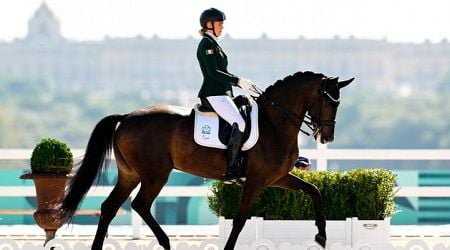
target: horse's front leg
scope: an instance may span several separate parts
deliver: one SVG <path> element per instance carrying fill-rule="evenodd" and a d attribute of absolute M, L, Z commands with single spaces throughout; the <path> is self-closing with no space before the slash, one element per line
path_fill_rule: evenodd
<path fill-rule="evenodd" d="M 289 190 L 294 191 L 303 191 L 309 195 L 312 198 L 316 217 L 315 223 L 318 228 L 318 233 L 315 238 L 315 241 L 325 248 L 326 242 L 326 229 L 325 231 L 326 224 L 321 194 L 317 187 L 312 184 L 305 181 L 289 173 L 287 175 L 271 186 L 278 187 Z"/>
<path fill-rule="evenodd" d="M 247 180 L 243 187 L 243 191 L 238 208 L 236 215 L 233 220 L 233 226 L 230 234 L 224 248 L 226 250 L 233 250 L 235 246 L 236 242 L 241 231 L 245 224 L 246 220 L 249 216 L 252 208 L 255 203 L 260 195 L 262 191 L 263 187 L 258 185 L 253 185 L 256 183 L 250 183 L 250 180 Z"/>

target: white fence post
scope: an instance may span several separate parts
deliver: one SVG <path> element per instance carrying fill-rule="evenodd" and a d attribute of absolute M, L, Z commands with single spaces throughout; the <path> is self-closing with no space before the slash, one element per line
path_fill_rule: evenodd
<path fill-rule="evenodd" d="M 328 167 L 327 166 L 328 161 L 327 154 L 327 144 L 322 144 L 319 142 L 317 142 L 317 164 L 317 170 L 320 171 L 327 171 Z"/>

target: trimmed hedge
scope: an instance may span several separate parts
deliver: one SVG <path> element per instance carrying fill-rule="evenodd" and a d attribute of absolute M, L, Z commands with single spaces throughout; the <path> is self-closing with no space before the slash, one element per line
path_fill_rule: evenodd
<path fill-rule="evenodd" d="M 66 144 L 55 139 L 47 138 L 43 138 L 35 147 L 32 153 L 31 160 L 30 164 L 31 166 L 32 173 L 68 173 L 72 170 L 73 166 L 73 156 L 69 148 Z"/>
<path fill-rule="evenodd" d="M 318 187 L 322 194 L 325 213 L 327 220 L 343 220 L 349 217 L 357 217 L 362 220 L 380 220 L 394 215 L 395 211 L 395 206 L 394 199 L 395 193 L 394 189 L 396 176 L 390 171 L 383 169 L 356 169 L 345 172 L 324 172 L 320 171 L 316 172 L 309 172 L 294 170 L 291 172 L 300 178 L 313 184 Z M 255 216 L 262 217 L 269 220 L 314 220 L 315 216 L 312 203 L 310 197 L 306 194 L 302 192 L 294 192 L 285 190 L 278 188 L 266 188 L 261 195 L 252 211 L 251 216 Z M 221 182 L 215 181 L 211 188 L 213 195 L 208 198 L 208 204 L 212 212 L 219 216 L 223 216 L 228 219 L 234 218 L 242 191 L 241 187 L 233 185 L 226 185 Z"/>

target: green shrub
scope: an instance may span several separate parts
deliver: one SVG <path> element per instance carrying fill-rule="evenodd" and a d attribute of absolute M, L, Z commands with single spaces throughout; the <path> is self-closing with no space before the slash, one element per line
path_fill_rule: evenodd
<path fill-rule="evenodd" d="M 342 220 L 349 217 L 355 217 L 366 220 L 377 220 L 392 216 L 395 211 L 394 195 L 395 175 L 388 170 L 380 169 L 358 169 L 345 172 L 309 172 L 294 170 L 292 173 L 300 178 L 313 184 L 319 188 L 323 197 L 323 202 L 326 218 L 329 220 Z M 302 192 L 293 192 L 277 188 L 265 188 L 253 209 L 251 215 L 273 220 L 311 220 L 315 219 L 314 209 L 310 197 L 306 194 Z M 208 203 L 210 208 L 217 216 L 223 216 L 228 219 L 233 218 L 237 209 L 242 190 L 240 187 L 232 185 L 226 185 L 221 182 L 215 181 L 211 188 L 213 195 L 208 198 Z"/>
<path fill-rule="evenodd" d="M 359 169 L 348 172 L 348 177 L 352 184 L 352 188 L 354 197 L 353 201 L 355 205 L 354 217 L 367 220 L 372 219 L 381 219 L 392 216 L 395 210 L 394 196 L 395 194 L 393 190 L 395 182 L 395 175 L 385 170 L 379 169 L 372 169 L 369 175 L 366 170 Z"/>
<path fill-rule="evenodd" d="M 35 147 L 32 153 L 31 160 L 31 169 L 33 173 L 68 173 L 72 170 L 73 164 L 73 156 L 69 148 L 66 144 L 55 139 L 47 138 L 43 138 Z"/>

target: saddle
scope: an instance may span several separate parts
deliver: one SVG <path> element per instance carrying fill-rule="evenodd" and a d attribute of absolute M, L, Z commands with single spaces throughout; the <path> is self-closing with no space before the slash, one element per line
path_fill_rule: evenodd
<path fill-rule="evenodd" d="M 196 104 L 193 109 L 195 113 L 194 132 L 194 139 L 197 144 L 203 146 L 222 149 L 226 149 L 229 139 L 231 131 L 231 125 L 216 114 L 210 105 L 206 102 L 202 102 L 202 104 Z M 250 97 L 240 95 L 234 98 L 233 100 L 246 123 L 246 128 L 244 132 L 244 141 L 242 149 L 244 151 L 248 150 L 254 146 L 259 138 L 258 121 L 258 107 L 256 102 Z"/>

